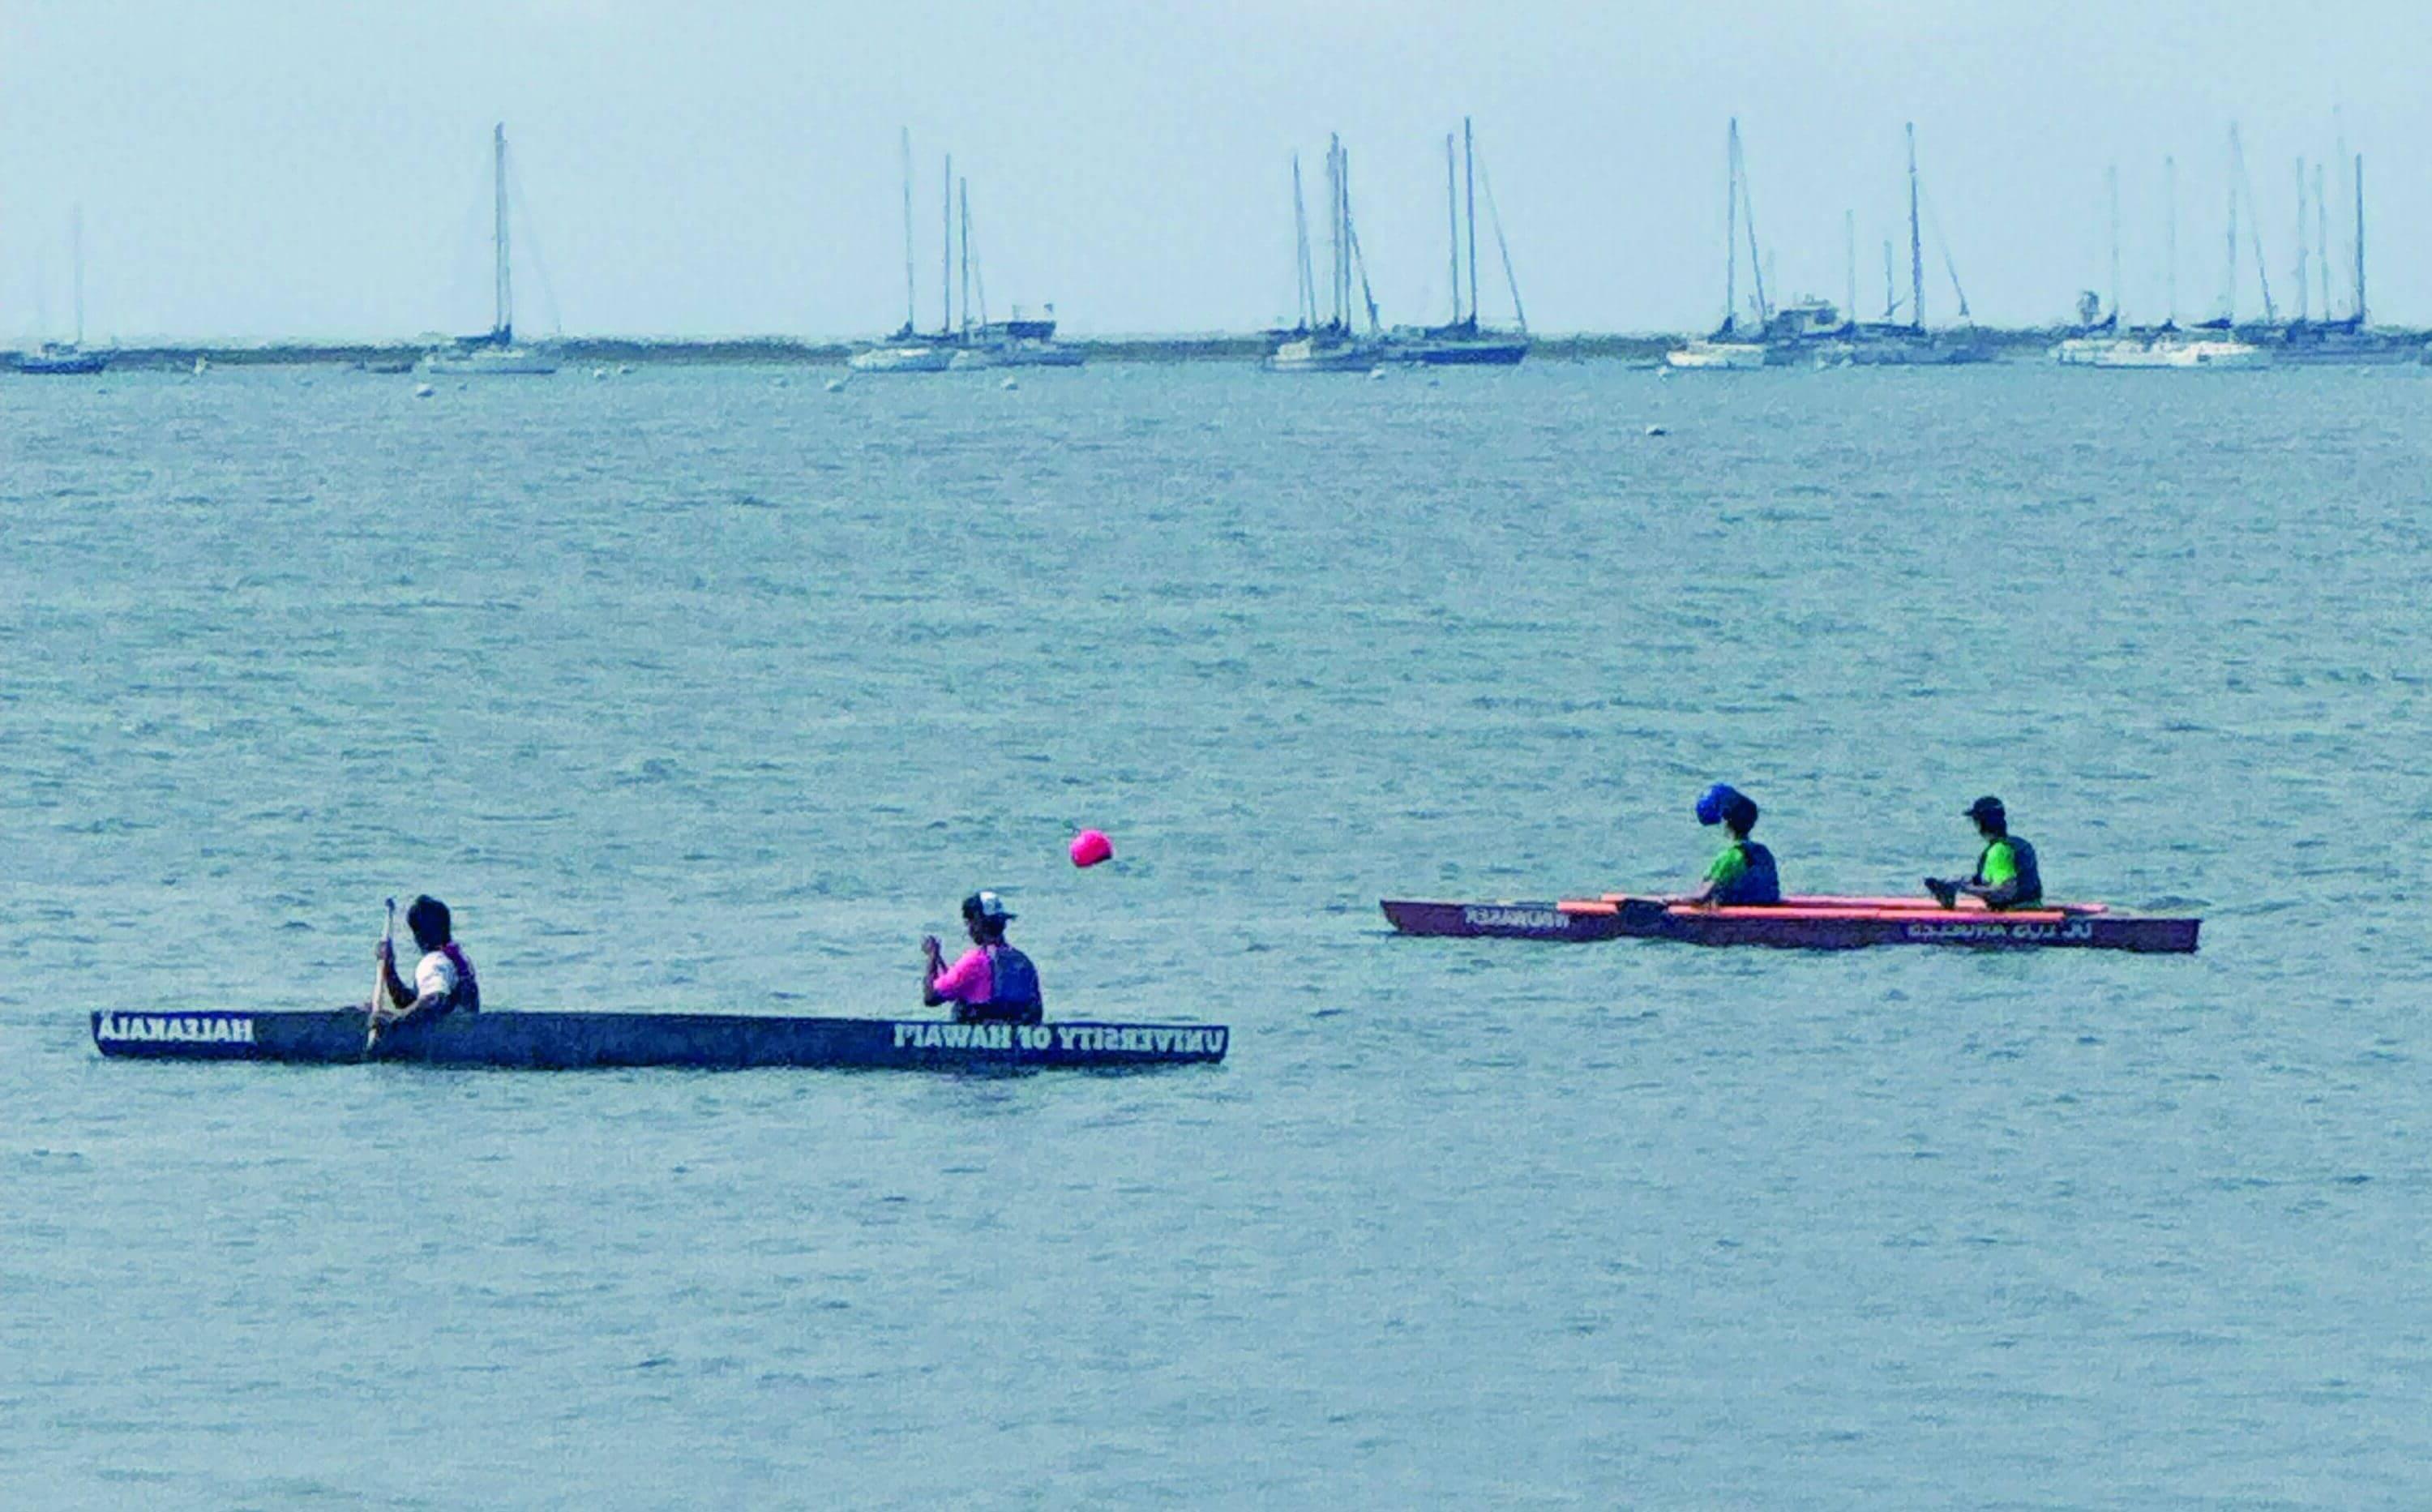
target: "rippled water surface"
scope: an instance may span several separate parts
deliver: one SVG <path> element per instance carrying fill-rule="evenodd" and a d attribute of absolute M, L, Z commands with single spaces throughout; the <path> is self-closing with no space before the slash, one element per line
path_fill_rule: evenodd
<path fill-rule="evenodd" d="M 19 1505 L 883 1504 L 2420 1504 L 2432 1452 L 2432 1165 L 2424 1052 L 2432 389 L 2422 372 L 1655 375 L 1548 364 L 1512 374 L 1340 381 L 1208 367 L 821 383 L 737 369 L 451 386 L 294 369 L 0 385 L 0 1504 Z M 172 1004 L 320 1007 L 363 994 L 383 894 L 446 896 L 495 1007 L 889 1013 L 915 1002 L 916 944 L 976 885 L 1005 890 L 1060 1013 L 1230 1022 L 1228 1064 L 1151 1077 L 989 1079 L 820 1073 L 524 1075 L 103 1063 L 84 1015 Z M 1877 950 L 1849 956 L 1392 939 L 1379 895 L 1500 898 L 1686 882 L 1709 849 L 1689 805 L 1716 777 L 1752 791 L 1792 887 L 1875 892 L 1968 859 L 1968 799 L 2001 793 L 2058 893 L 2204 913 L 2195 959 Z M 1114 834 L 1117 864 L 1075 873 L 1061 844 L 1082 824 Z"/>

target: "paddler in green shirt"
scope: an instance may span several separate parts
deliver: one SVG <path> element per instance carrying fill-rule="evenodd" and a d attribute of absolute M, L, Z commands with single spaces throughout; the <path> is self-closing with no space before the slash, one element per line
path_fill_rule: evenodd
<path fill-rule="evenodd" d="M 1728 832 L 1728 842 L 1709 866 L 1699 891 L 1675 901 L 1696 905 L 1732 906 L 1772 905 L 1781 902 L 1778 868 L 1768 848 L 1748 838 L 1760 815 L 1757 804 L 1725 784 L 1715 784 L 1698 800 L 1695 812 L 1702 824 L 1721 824 Z"/>
<path fill-rule="evenodd" d="M 2043 893 L 2035 851 L 2028 841 L 2008 832 L 2004 807 L 1997 796 L 1980 796 L 1963 814 L 1974 821 L 1984 844 L 1973 875 L 1966 878 L 1925 878 L 1925 887 L 1945 909 L 1954 907 L 1958 894 L 1965 893 L 1981 898 L 1989 909 L 2000 909 L 2036 906 L 2042 902 Z"/>

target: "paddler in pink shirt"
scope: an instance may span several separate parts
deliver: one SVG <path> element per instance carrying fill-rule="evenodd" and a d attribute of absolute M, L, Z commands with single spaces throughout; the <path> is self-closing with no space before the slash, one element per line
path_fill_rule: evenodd
<path fill-rule="evenodd" d="M 950 967 L 944 965 L 939 940 L 925 936 L 921 943 L 925 958 L 922 1000 L 930 1008 L 954 1003 L 955 1022 L 1004 1022 L 1033 1025 L 1042 1021 L 1043 1004 L 1038 975 L 1028 956 L 1005 942 L 1005 926 L 1014 918 L 994 892 L 981 891 L 963 900 L 962 913 L 973 945 Z"/>

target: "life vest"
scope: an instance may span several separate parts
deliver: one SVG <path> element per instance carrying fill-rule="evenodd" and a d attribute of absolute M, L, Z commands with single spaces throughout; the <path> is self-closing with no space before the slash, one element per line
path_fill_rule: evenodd
<path fill-rule="evenodd" d="M 2041 902 L 2043 893 L 2035 853 L 2031 844 L 2016 835 L 2005 835 L 1989 841 L 1981 855 L 1973 880 L 1979 885 L 1984 885 L 1984 867 L 1994 846 L 2005 844 L 2010 848 L 2017 874 L 2017 895 L 2001 907 L 2010 908 L 2033 906 Z"/>
<path fill-rule="evenodd" d="M 1747 870 L 1739 876 L 1717 890 L 1712 901 L 1722 906 L 1770 905 L 1782 901 L 1776 861 L 1765 845 L 1748 839 L 1740 839 L 1734 842 L 1747 864 Z"/>
<path fill-rule="evenodd" d="M 1031 1024 L 1039 1023 L 1043 1015 L 1043 1000 L 1038 974 L 1031 959 L 1016 948 L 1000 943 L 985 946 L 990 966 L 990 994 L 985 1003 L 966 1005 L 956 1015 L 960 1019 Z"/>
<path fill-rule="evenodd" d="M 448 957 L 457 975 L 456 984 L 448 1000 L 440 1009 L 441 1012 L 456 1011 L 478 1012 L 481 1007 L 479 983 L 472 964 L 457 943 L 450 940 L 440 947 L 442 953 Z"/>

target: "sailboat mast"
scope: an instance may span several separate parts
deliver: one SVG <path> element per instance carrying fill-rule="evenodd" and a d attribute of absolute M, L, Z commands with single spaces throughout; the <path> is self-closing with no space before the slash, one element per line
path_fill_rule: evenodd
<path fill-rule="evenodd" d="M 2258 283 L 2267 323 L 2277 323 L 2276 305 L 2270 287 L 2268 264 L 2262 243 L 2259 208 L 2249 178 L 2237 128 L 2233 123 L 2232 144 L 2236 180 L 2235 191 L 2242 196 L 2248 211 L 2250 245 L 2257 269 Z"/>
<path fill-rule="evenodd" d="M 960 249 L 962 309 L 962 328 L 967 333 L 971 324 L 971 272 L 970 253 L 970 221 L 967 180 L 957 182 L 960 200 Z"/>
<path fill-rule="evenodd" d="M 1339 136 L 1332 139 L 1335 167 L 1333 202 L 1335 278 L 1333 307 L 1336 324 L 1347 332 L 1350 328 L 1352 268 L 1353 256 L 1350 240 L 1347 150 L 1341 144 Z"/>
<path fill-rule="evenodd" d="M 1316 324 L 1316 305 L 1301 170 L 1296 152 L 1292 158 L 1297 267 L 1298 323 L 1303 332 L 1312 331 Z"/>
<path fill-rule="evenodd" d="M 1525 311 L 1509 250 L 1508 240 L 1503 229 L 1492 188 L 1491 178 L 1481 171 L 1480 178 L 1487 200 L 1490 221 L 1494 229 L 1498 256 L 1506 275 L 1507 286 L 1512 301 L 1515 326 L 1524 336 L 1528 331 Z M 1476 310 L 1473 306 L 1472 320 L 1475 325 Z"/>
<path fill-rule="evenodd" d="M 1905 126 L 1907 162 L 1912 292 L 1911 325 L 1921 331 L 1924 324 L 1921 241 L 1919 215 L 1919 194 L 1913 122 Z"/>
<path fill-rule="evenodd" d="M 2175 157 L 2165 156 L 2166 234 L 2166 323 L 2175 327 L 2178 267 L 2176 233 Z"/>
<path fill-rule="evenodd" d="M 2225 281 L 2222 313 L 2224 322 L 2234 326 L 2236 317 L 2238 246 L 2238 222 L 2237 161 L 2238 154 L 2236 124 L 2231 128 L 2231 169 L 2228 179 Z"/>
<path fill-rule="evenodd" d="M 1739 183 L 1756 303 L 1757 317 L 1761 329 L 1769 324 L 1772 314 L 1765 290 L 1766 266 L 1761 259 L 1759 238 L 1754 223 L 1752 195 L 1749 186 L 1743 149 L 1740 159 Z"/>
<path fill-rule="evenodd" d="M 2342 108 L 2335 106 L 2333 111 L 2336 151 L 2335 158 L 2343 167 L 2351 166 L 2352 157 L 2346 141 Z M 2350 314 L 2352 318 L 2356 313 L 2352 307 Z M 2350 249 L 2352 261 L 2354 249 Z"/>
<path fill-rule="evenodd" d="M 2354 178 L 2356 206 L 2355 316 L 2360 329 L 2364 323 L 2367 310 L 2366 294 L 2365 229 L 2362 154 L 2354 157 Z"/>
<path fill-rule="evenodd" d="M 2120 241 L 2120 203 L 2118 168 L 2116 162 L 2108 165 L 2106 173 L 2109 228 L 2109 268 L 2111 314 L 2116 324 L 2120 311 L 2121 292 Z"/>
<path fill-rule="evenodd" d="M 1329 133 L 1326 142 L 1326 324 L 1338 327 L 1343 321 L 1343 162 L 1339 162 L 1343 140 Z"/>
<path fill-rule="evenodd" d="M 83 344 L 85 332 L 84 305 L 84 262 L 82 252 L 82 207 L 78 205 L 72 210 L 72 247 L 75 329 L 74 343 L 79 348 Z"/>
<path fill-rule="evenodd" d="M 512 342 L 512 304 L 510 239 L 506 166 L 507 149 L 502 122 L 494 126 L 494 191 L 495 242 L 494 335 L 503 342 Z"/>
<path fill-rule="evenodd" d="M 1846 302 L 1842 314 L 1844 324 L 1854 323 L 1856 319 L 1857 291 L 1854 243 L 1854 211 L 1845 209 L 1845 249 Z"/>
<path fill-rule="evenodd" d="M 951 335 L 954 330 L 954 300 L 953 279 L 954 250 L 954 178 L 951 154 L 946 154 L 943 161 L 943 210 L 941 219 L 941 335 Z"/>
<path fill-rule="evenodd" d="M 1460 229 L 1459 207 L 1453 138 L 1449 132 L 1444 137 L 1447 175 L 1449 280 L 1452 325 L 1459 325 L 1461 315 Z"/>
<path fill-rule="evenodd" d="M 1727 142 L 1726 304 L 1722 329 L 1726 335 L 1734 328 L 1736 314 L 1737 214 L 1739 202 L 1740 149 L 1736 118 L 1731 118 Z"/>
<path fill-rule="evenodd" d="M 2297 212 L 2296 264 L 2297 300 L 2295 317 L 2299 323 L 2307 322 L 2310 312 L 2310 275 L 2308 263 L 2309 243 L 2307 232 L 2306 173 L 2305 161 L 2301 155 L 2296 161 Z"/>
<path fill-rule="evenodd" d="M 905 335 L 911 335 L 916 323 L 915 267 L 911 146 L 907 126 L 901 130 L 901 157 L 906 306 Z"/>
<path fill-rule="evenodd" d="M 2313 181 L 2317 260 L 2322 314 L 2326 321 L 2332 318 L 2331 264 L 2328 255 L 2324 167 L 2318 162 L 2314 167 Z"/>
<path fill-rule="evenodd" d="M 1476 184 L 1473 138 L 1470 118 L 1464 115 L 1463 143 L 1466 217 L 1467 221 L 1468 294 L 1470 318 L 1475 321 L 1478 313 L 1476 219 Z"/>

